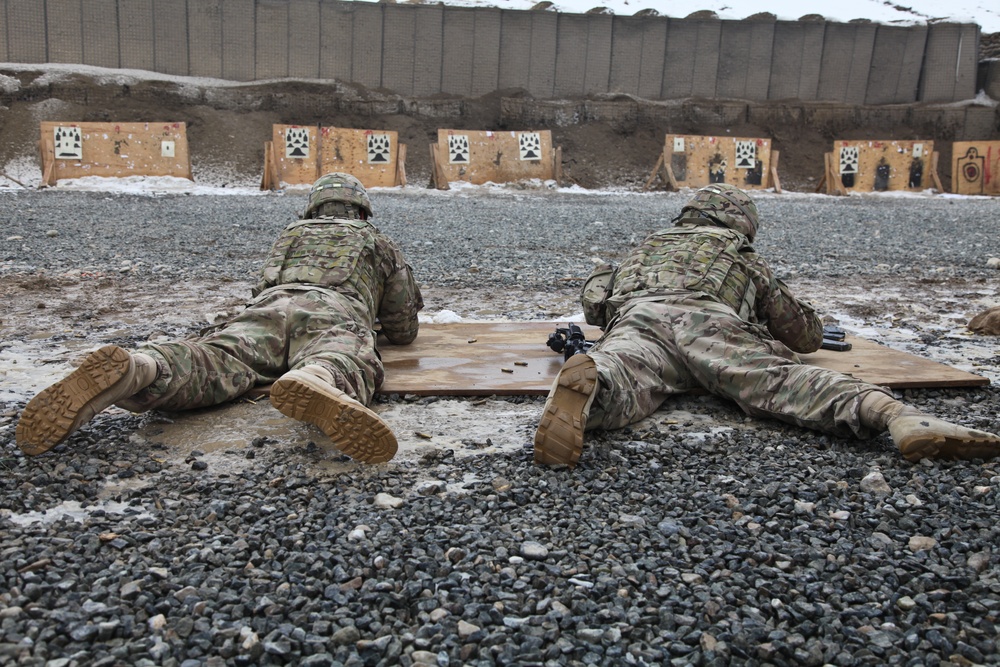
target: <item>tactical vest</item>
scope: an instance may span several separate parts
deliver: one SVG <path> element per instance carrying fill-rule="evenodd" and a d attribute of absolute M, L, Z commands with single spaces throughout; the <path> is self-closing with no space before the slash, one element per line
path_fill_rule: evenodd
<path fill-rule="evenodd" d="M 730 307 L 745 321 L 755 321 L 756 290 L 748 267 L 740 253 L 753 250 L 745 236 L 727 228 L 684 225 L 673 227 L 649 236 L 619 267 L 609 299 L 611 308 L 619 307 L 631 298 L 650 297 L 679 292 L 693 292 L 708 296 Z"/>
<path fill-rule="evenodd" d="M 344 293 L 353 293 L 369 307 L 376 307 L 380 297 L 375 252 L 376 229 L 367 221 L 325 218 L 299 220 L 287 226 L 275 243 L 263 267 L 257 292 L 270 287 L 288 284 L 305 284 L 328 288 Z"/>

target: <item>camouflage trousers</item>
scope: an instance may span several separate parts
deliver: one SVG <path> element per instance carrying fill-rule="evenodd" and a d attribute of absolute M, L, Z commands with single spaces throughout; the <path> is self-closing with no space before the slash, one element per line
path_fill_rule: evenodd
<path fill-rule="evenodd" d="M 137 412 L 151 409 L 180 410 L 212 406 L 237 398 L 255 386 L 272 383 L 287 371 L 309 365 L 321 365 L 333 373 L 338 388 L 367 406 L 384 378 L 382 362 L 376 350 L 374 332 L 356 322 L 357 316 L 349 298 L 329 291 L 278 289 L 270 292 L 220 328 L 197 338 L 167 343 L 146 343 L 137 350 L 156 359 L 161 374 L 152 385 L 118 405 Z"/>
<path fill-rule="evenodd" d="M 870 438 L 874 434 L 859 422 L 858 411 L 863 396 L 872 391 L 888 393 L 884 388 L 859 381 L 845 374 L 801 363 L 795 353 L 772 338 L 764 327 L 741 320 L 729 307 L 709 300 L 679 299 L 628 303 L 604 335 L 588 352 L 598 368 L 599 386 L 586 428 L 618 429 L 654 413 L 670 396 L 699 388 L 734 401 L 749 415 L 776 419 L 840 437 Z"/>

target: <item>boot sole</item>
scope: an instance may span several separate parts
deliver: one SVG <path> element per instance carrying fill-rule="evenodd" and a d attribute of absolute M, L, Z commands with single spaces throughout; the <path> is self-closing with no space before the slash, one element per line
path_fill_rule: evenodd
<path fill-rule="evenodd" d="M 19 448 L 27 455 L 33 456 L 46 452 L 67 438 L 74 430 L 73 425 L 81 409 L 95 398 L 118 382 L 128 373 L 130 366 L 130 355 L 126 350 L 114 345 L 107 345 L 89 355 L 78 368 L 65 378 L 45 389 L 27 403 L 17 426 L 15 436 Z"/>
<path fill-rule="evenodd" d="M 990 434 L 983 433 L 983 440 L 973 440 L 950 437 L 938 434 L 919 434 L 902 440 L 899 446 L 900 451 L 905 459 L 911 462 L 917 462 L 924 458 L 961 460 L 988 459 L 1000 456 L 1000 445 L 993 441 L 989 440 Z M 976 431 L 970 432 L 975 435 Z"/>
<path fill-rule="evenodd" d="M 586 426 L 584 414 L 597 385 L 597 370 L 592 360 L 582 357 L 574 366 L 572 356 L 557 376 L 555 390 L 546 403 L 534 440 L 534 462 L 541 464 L 561 464 L 576 465 L 582 453 L 584 432 Z"/>
<path fill-rule="evenodd" d="M 283 414 L 293 419 L 310 423 L 320 428 L 332 441 L 339 450 L 353 459 L 366 463 L 383 463 L 393 458 L 398 448 L 395 436 L 385 423 L 373 412 L 362 406 L 318 390 L 301 379 L 279 379 L 271 386 L 270 399 L 273 406 Z"/>

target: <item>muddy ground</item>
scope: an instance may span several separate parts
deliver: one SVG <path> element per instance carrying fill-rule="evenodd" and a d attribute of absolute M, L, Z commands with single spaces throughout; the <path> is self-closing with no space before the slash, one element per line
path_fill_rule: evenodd
<path fill-rule="evenodd" d="M 144 338 L 185 336 L 241 310 L 251 284 L 237 281 L 184 282 L 128 278 L 105 276 L 9 277 L 0 287 L 6 311 L 0 325 L 17 325 L 20 339 L 0 346 L 0 364 L 9 390 L 16 386 L 23 399 L 66 375 L 86 352 L 108 342 L 129 346 Z M 824 312 L 869 338 L 1000 382 L 995 339 L 971 336 L 965 327 L 970 316 L 994 304 L 992 291 L 962 280 L 915 283 L 885 279 L 875 295 L 863 276 L 852 282 L 792 281 L 793 290 L 816 303 L 822 303 Z M 151 456 L 180 465 L 198 455 L 211 463 L 216 473 L 233 473 L 255 462 L 242 456 L 248 442 L 255 441 L 290 449 L 307 448 L 301 453 L 332 475 L 354 468 L 315 428 L 283 417 L 265 400 L 241 400 L 228 406 L 176 415 L 153 412 L 138 416 L 132 442 L 151 450 Z M 456 457 L 523 450 L 530 441 L 544 400 L 537 397 L 450 397 L 382 396 L 375 408 L 392 426 L 400 444 L 399 462 L 414 462 L 434 450 L 455 452 Z M 452 312 L 467 320 L 496 320 L 528 303 L 554 320 L 579 314 L 576 286 L 542 292 L 519 290 L 424 289 L 426 322 Z M 12 429 L 17 413 L 12 408 L 0 416 L 0 428 Z M 112 407 L 99 420 L 121 420 L 128 412 Z M 163 330 L 149 331 L 149 313 L 154 313 Z M 654 416 L 658 420 L 678 418 L 666 407 Z M 17 373 L 18 359 L 27 365 L 22 376 Z M 33 360 L 45 358 L 43 369 Z"/>

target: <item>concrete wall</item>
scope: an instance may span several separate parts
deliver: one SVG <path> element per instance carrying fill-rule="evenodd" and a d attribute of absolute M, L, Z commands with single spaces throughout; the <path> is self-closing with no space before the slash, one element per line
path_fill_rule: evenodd
<path fill-rule="evenodd" d="M 864 105 L 953 102 L 973 98 L 980 87 L 996 90 L 996 68 L 978 66 L 979 28 L 973 24 L 933 24 L 909 27 L 816 21 L 686 19 L 580 14 L 332 0 L 0 0 L 0 61 L 20 63 L 76 63 L 245 81 L 279 78 L 340 79 L 409 96 L 426 97 L 442 93 L 475 97 L 498 90 L 521 89 L 542 100 L 621 92 L 653 100 L 697 98 L 755 101 L 795 100 Z"/>

